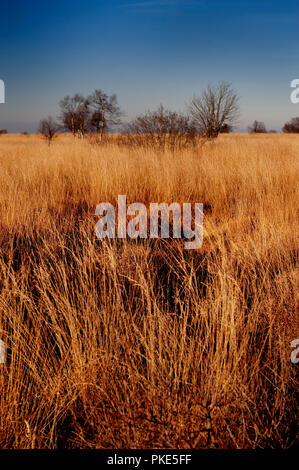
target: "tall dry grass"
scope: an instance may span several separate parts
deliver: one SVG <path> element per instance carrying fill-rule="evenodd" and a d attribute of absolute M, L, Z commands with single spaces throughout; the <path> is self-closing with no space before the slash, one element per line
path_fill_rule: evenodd
<path fill-rule="evenodd" d="M 298 444 L 298 366 L 290 362 L 290 341 L 299 337 L 297 284 L 298 234 L 298 168 L 299 136 L 258 136 L 236 135 L 224 136 L 197 149 L 180 152 L 155 152 L 151 149 L 119 147 L 114 139 L 101 146 L 62 135 L 49 147 L 37 136 L 9 136 L 0 137 L 0 338 L 5 342 L 7 355 L 5 364 L 0 366 L 0 448 L 70 447 L 89 448 L 196 448 L 215 447 L 238 448 L 290 447 Z M 104 200 L 116 204 L 117 194 L 126 194 L 129 202 L 204 202 L 204 242 L 201 250 L 185 251 L 179 241 L 169 240 L 138 243 L 129 241 L 101 243 L 94 236 L 95 206 Z"/>

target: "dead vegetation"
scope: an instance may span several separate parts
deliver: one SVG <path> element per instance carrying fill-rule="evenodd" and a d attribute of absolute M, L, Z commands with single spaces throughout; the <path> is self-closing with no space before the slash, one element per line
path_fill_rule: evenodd
<path fill-rule="evenodd" d="M 7 448 L 208 448 L 286 448 L 298 444 L 298 366 L 290 362 L 290 341 L 299 337 L 298 320 L 297 268 L 298 136 L 259 136 L 224 135 L 195 149 L 164 151 L 119 145 L 115 136 L 98 144 L 59 135 L 50 147 L 35 136 L 8 136 L 0 138 L 0 337 L 7 346 L 6 364 L 0 366 L 0 448 Z M 129 202 L 204 202 L 204 242 L 201 251 L 183 251 L 181 241 L 165 240 L 136 242 L 128 241 L 99 242 L 95 237 L 95 206 L 102 201 L 116 202 L 118 194 L 126 194 Z"/>

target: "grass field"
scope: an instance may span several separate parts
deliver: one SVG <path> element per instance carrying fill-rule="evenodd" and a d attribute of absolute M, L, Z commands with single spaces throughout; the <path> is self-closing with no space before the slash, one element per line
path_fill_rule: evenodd
<path fill-rule="evenodd" d="M 299 337 L 298 310 L 298 175 L 299 136 L 293 135 L 224 135 L 198 148 L 176 152 L 159 152 L 141 147 L 118 146 L 114 138 L 100 146 L 68 136 L 59 136 L 50 147 L 38 136 L 0 135 L 0 337 L 6 345 L 6 363 L 0 365 L 0 448 L 52 448 L 56 447 L 101 448 L 286 448 L 298 444 L 298 366 L 291 362 L 290 342 Z M 200 202 L 204 203 L 204 240 L 201 250 L 183 250 L 179 240 L 158 240 L 149 242 L 115 241 L 100 244 L 94 233 L 96 204 L 106 201 L 116 204 L 118 194 L 126 194 L 128 202 Z"/>

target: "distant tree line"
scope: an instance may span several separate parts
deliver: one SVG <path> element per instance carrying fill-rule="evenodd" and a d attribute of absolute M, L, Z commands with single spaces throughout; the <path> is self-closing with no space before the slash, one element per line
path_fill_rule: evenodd
<path fill-rule="evenodd" d="M 149 145 L 154 145 L 162 148 L 166 146 L 173 148 L 182 147 L 197 142 L 201 139 L 213 139 L 222 133 L 230 133 L 233 129 L 239 114 L 239 99 L 229 83 L 221 82 L 214 86 L 209 85 L 200 96 L 194 96 L 190 102 L 186 113 L 171 111 L 160 105 L 156 111 L 148 111 L 138 116 L 130 122 L 123 126 L 120 139 L 131 144 L 143 143 L 147 141 Z M 102 141 L 105 135 L 121 124 L 121 118 L 125 115 L 119 107 L 116 94 L 108 95 L 101 90 L 97 89 L 90 95 L 86 97 L 78 93 L 72 96 L 66 96 L 59 102 L 60 112 L 58 119 L 54 119 L 50 116 L 40 121 L 39 128 L 39 133 L 48 141 L 49 145 L 59 132 L 71 132 L 73 136 L 82 138 L 86 135 L 95 135 L 97 141 Z M 299 118 L 293 118 L 290 122 L 286 123 L 282 130 L 287 133 L 299 133 Z M 267 132 L 265 123 L 255 120 L 248 130 L 251 134 Z"/>
<path fill-rule="evenodd" d="M 255 120 L 252 125 L 248 127 L 248 132 L 253 134 L 258 133 L 275 133 L 278 131 L 272 130 L 267 131 L 265 124 L 263 122 Z M 282 131 L 285 133 L 299 133 L 299 117 L 294 117 L 296 118 L 293 118 L 283 126 Z"/>

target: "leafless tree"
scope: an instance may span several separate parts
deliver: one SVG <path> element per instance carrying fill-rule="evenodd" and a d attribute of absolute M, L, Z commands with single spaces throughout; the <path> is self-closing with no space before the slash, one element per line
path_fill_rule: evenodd
<path fill-rule="evenodd" d="M 252 125 L 253 126 L 249 126 L 248 129 L 249 133 L 253 133 L 251 134 L 258 133 L 267 133 L 266 127 L 264 123 L 259 121 L 255 120 Z"/>
<path fill-rule="evenodd" d="M 198 97 L 194 96 L 189 106 L 189 112 L 196 123 L 198 127 L 199 132 L 209 138 L 214 138 L 218 136 L 224 126 L 232 126 L 238 117 L 239 111 L 239 99 L 236 93 L 232 89 L 230 84 L 225 82 L 221 82 L 215 86 L 209 85 L 205 91 Z"/>
<path fill-rule="evenodd" d="M 147 144 L 150 146 L 157 148 L 171 148 L 169 149 L 181 148 L 195 142 L 196 136 L 196 128 L 190 117 L 178 112 L 175 112 L 165 109 L 161 104 L 156 111 L 150 111 L 138 116 L 126 126 L 125 131 L 130 137 L 130 141 L 136 144 L 140 143 L 142 145 Z"/>
<path fill-rule="evenodd" d="M 74 136 L 78 136 L 83 137 L 88 129 L 88 123 L 90 115 L 89 102 L 86 98 L 79 94 L 75 94 L 73 97 L 67 96 L 60 101 L 59 105 L 61 109 L 60 120 L 63 128 L 71 132 Z"/>
<path fill-rule="evenodd" d="M 120 119 L 123 114 L 119 106 L 118 107 L 117 96 L 114 94 L 109 96 L 101 90 L 95 90 L 88 98 L 90 108 L 89 129 L 92 132 L 98 133 L 102 137 L 106 133 L 109 127 L 115 125 L 120 124 Z"/>
<path fill-rule="evenodd" d="M 294 117 L 296 118 L 292 118 L 289 122 L 285 123 L 284 127 L 282 129 L 284 133 L 299 133 L 299 117 Z"/>
<path fill-rule="evenodd" d="M 58 132 L 60 129 L 60 127 L 56 122 L 51 116 L 48 116 L 48 118 L 43 119 L 40 121 L 38 131 L 42 136 L 44 138 L 47 140 L 49 145 L 51 144 L 52 140 L 56 137 Z"/>

